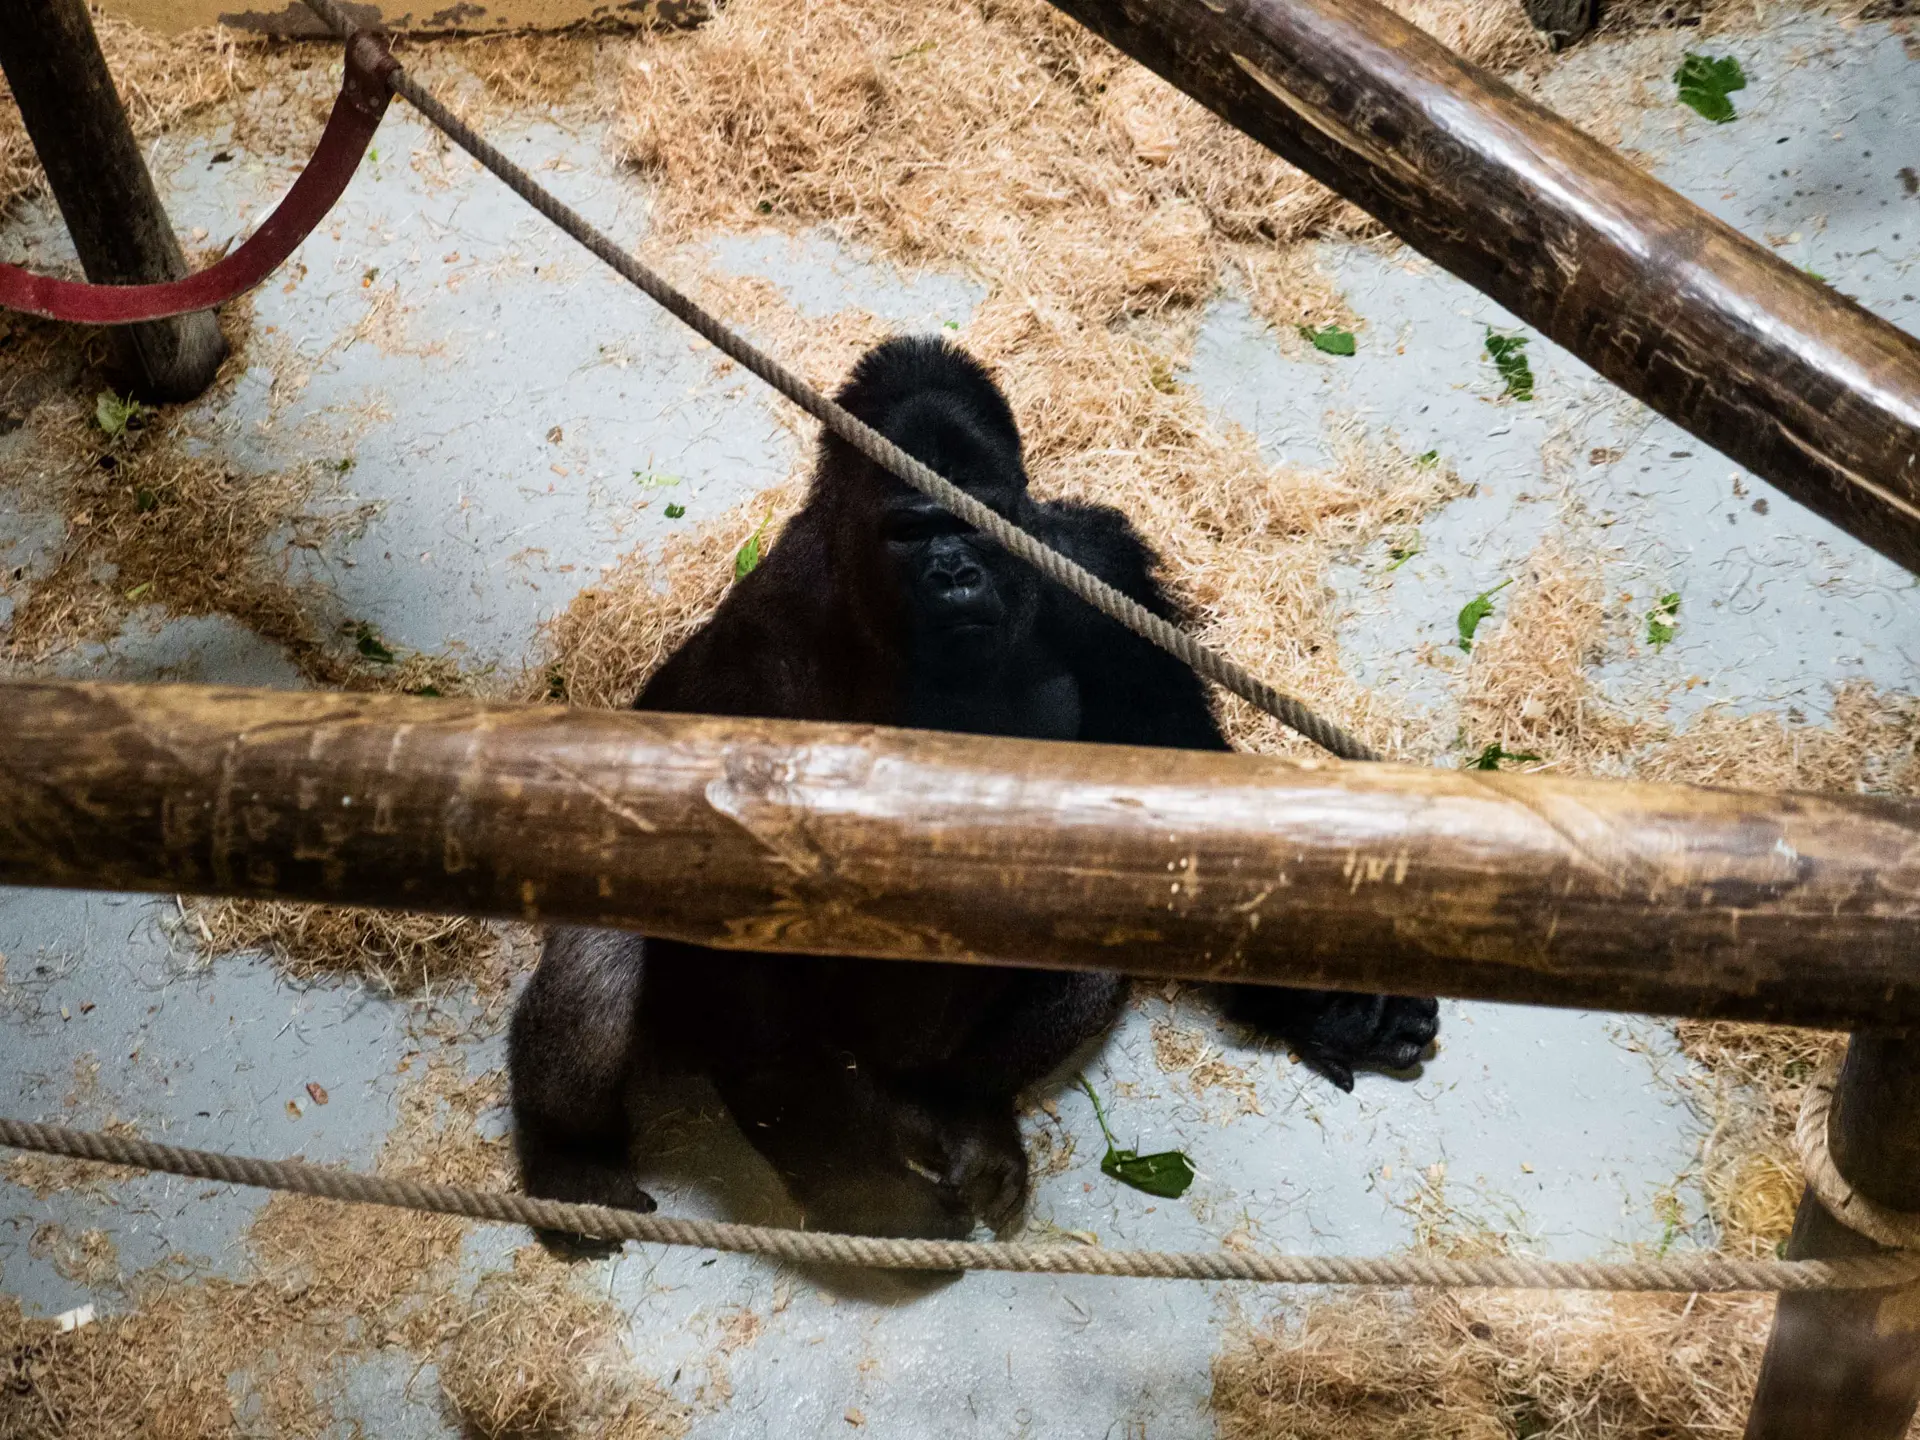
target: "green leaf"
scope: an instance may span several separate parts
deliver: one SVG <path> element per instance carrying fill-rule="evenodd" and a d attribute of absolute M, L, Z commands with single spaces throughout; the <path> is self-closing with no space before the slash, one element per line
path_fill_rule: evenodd
<path fill-rule="evenodd" d="M 123 401 L 110 390 L 103 390 L 96 398 L 95 419 L 99 427 L 110 439 L 118 440 L 124 437 L 130 427 L 138 429 L 138 423 L 146 416 L 152 413 L 152 409 L 129 396 Z"/>
<path fill-rule="evenodd" d="M 393 664 L 396 656 L 369 624 L 362 622 L 355 627 L 356 647 L 360 655 L 378 664 Z"/>
<path fill-rule="evenodd" d="M 1682 598 L 1678 592 L 1669 592 L 1662 595 L 1656 605 L 1648 614 L 1648 643 L 1658 648 L 1672 641 L 1677 635 L 1677 618 Z"/>
<path fill-rule="evenodd" d="M 1397 569 L 1422 552 L 1419 547 L 1415 545 L 1406 547 L 1390 547 L 1388 552 L 1392 563 L 1385 569 L 1389 573 Z"/>
<path fill-rule="evenodd" d="M 1529 340 L 1525 337 L 1500 335 L 1488 326 L 1485 338 L 1485 347 L 1504 383 L 1504 395 L 1518 401 L 1531 401 L 1534 397 L 1534 379 L 1524 352 Z"/>
<path fill-rule="evenodd" d="M 1195 1179 L 1195 1171 L 1185 1155 L 1177 1151 L 1162 1152 L 1141 1156 L 1130 1150 L 1110 1148 L 1101 1163 L 1101 1172 L 1131 1187 L 1161 1198 L 1176 1199 L 1183 1195 Z"/>
<path fill-rule="evenodd" d="M 1100 1166 L 1103 1173 L 1131 1187 L 1162 1198 L 1175 1199 L 1184 1194 L 1195 1178 L 1195 1171 L 1185 1155 L 1177 1151 L 1159 1152 L 1143 1156 L 1131 1149 L 1118 1148 L 1097 1095 L 1086 1076 L 1080 1075 L 1077 1081 L 1091 1101 L 1107 1147 Z"/>
<path fill-rule="evenodd" d="M 351 471 L 356 465 L 355 457 L 348 456 L 340 459 L 332 464 L 332 469 L 339 474 L 345 474 Z"/>
<path fill-rule="evenodd" d="M 665 506 L 664 512 L 667 519 L 678 519 L 684 517 L 686 513 L 686 507 L 678 503 L 670 503 Z"/>
<path fill-rule="evenodd" d="M 1470 652 L 1475 634 L 1480 623 L 1493 612 L 1492 597 L 1512 583 L 1512 576 L 1474 597 L 1460 611 L 1457 618 L 1458 644 L 1463 651 Z"/>
<path fill-rule="evenodd" d="M 1437 464 L 1439 459 L 1439 452 L 1436 448 L 1423 453 L 1415 458 L 1415 464 L 1422 468 L 1430 468 Z"/>
<path fill-rule="evenodd" d="M 1543 757 L 1530 752 L 1515 753 L 1506 751 L 1496 742 L 1485 747 L 1476 758 L 1471 761 L 1468 768 L 1485 771 L 1498 771 L 1503 761 L 1519 763 L 1539 763 Z"/>
<path fill-rule="evenodd" d="M 150 592 L 153 587 L 153 581 L 148 581 L 134 587 L 125 593 L 125 598 L 129 601 L 137 601 Z"/>
<path fill-rule="evenodd" d="M 1728 97 L 1732 92 L 1746 88 L 1747 80 L 1737 59 L 1727 56 L 1715 58 L 1688 51 L 1673 77 L 1678 86 L 1677 99 L 1713 123 L 1726 123 L 1736 118 L 1737 112 Z"/>
<path fill-rule="evenodd" d="M 950 320 L 943 322 L 943 328 L 951 331 L 958 332 L 961 328 L 961 324 L 957 321 Z"/>
<path fill-rule="evenodd" d="M 1329 355 L 1350 357 L 1356 354 L 1356 338 L 1352 332 L 1336 324 L 1330 324 L 1319 328 L 1300 326 L 1298 332 L 1318 350 Z"/>
<path fill-rule="evenodd" d="M 669 488 L 680 484 L 680 477 L 669 473 L 655 471 L 650 468 L 646 470 L 633 470 L 633 476 L 644 488 Z"/>
<path fill-rule="evenodd" d="M 737 583 L 758 567 L 762 557 L 762 536 L 771 519 L 771 507 L 760 524 L 737 551 L 734 560 L 733 576 Z"/>
<path fill-rule="evenodd" d="M 143 487 L 137 490 L 135 494 L 135 502 L 136 512 L 142 514 L 149 513 L 158 508 L 159 501 L 158 496 L 152 489 Z"/>

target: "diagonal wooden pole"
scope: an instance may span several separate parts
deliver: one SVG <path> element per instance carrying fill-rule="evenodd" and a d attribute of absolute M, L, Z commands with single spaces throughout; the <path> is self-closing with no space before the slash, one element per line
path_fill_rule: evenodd
<path fill-rule="evenodd" d="M 1619 154 L 1465 61 L 1374 0 L 1053 0 L 1054 4 L 1247 134 L 1377 217 L 1410 245 L 1539 329 L 1610 380 L 1862 541 L 1910 569 L 1920 571 L 1920 344 L 1642 173 Z"/>

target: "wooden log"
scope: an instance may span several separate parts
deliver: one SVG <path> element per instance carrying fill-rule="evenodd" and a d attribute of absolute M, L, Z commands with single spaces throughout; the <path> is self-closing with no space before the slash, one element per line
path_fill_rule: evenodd
<path fill-rule="evenodd" d="M 189 273 L 186 258 L 170 225 L 101 52 L 85 0 L 17 0 L 0 26 L 0 62 L 89 282 L 108 284 L 154 283 L 178 279 Z M 210 386 L 227 349 L 212 310 L 125 327 L 121 332 L 130 388 L 147 399 L 168 402 L 190 400 Z"/>
<path fill-rule="evenodd" d="M 733 948 L 1041 965 L 1834 1025 L 1920 1022 L 1920 802 L 1857 796 L 1768 796 L 1680 787 L 1029 741 L 852 726 L 526 707 L 370 695 L 18 682 L 0 690 L 0 883 L 287 898 L 603 925 Z"/>
<path fill-rule="evenodd" d="M 1624 157 L 1460 58 L 1374 0 L 1056 0 L 1052 3 L 1275 152 L 1377 217 L 1410 245 L 1526 320 L 1618 385 L 1864 542 L 1908 568 L 1920 571 L 1920 344 L 1635 169 Z"/>
<path fill-rule="evenodd" d="M 1821 1292 L 1781 1295 L 1746 1431 L 1747 1440 L 1898 1440 L 1907 1435 L 1920 1398 L 1920 1288 L 1897 1291 Z M 1920 1046 L 1912 1036 L 1855 1036 L 1849 1045 L 1829 1122 L 1829 1143 L 1834 1162 L 1850 1185 L 1871 1201 L 1896 1210 L 1920 1213 Z M 1881 1246 L 1837 1222 L 1810 1191 L 1803 1196 L 1786 1252 L 1788 1258 L 1828 1258 L 1886 1253 Z"/>

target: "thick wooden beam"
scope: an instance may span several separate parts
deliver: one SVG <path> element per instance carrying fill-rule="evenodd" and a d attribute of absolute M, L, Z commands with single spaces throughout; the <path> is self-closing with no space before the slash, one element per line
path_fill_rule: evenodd
<path fill-rule="evenodd" d="M 185 256 L 168 220 L 107 67 L 84 0 L 12 0 L 0 25 L 0 63 L 89 281 L 104 284 L 156 283 L 178 279 L 189 273 Z M 125 327 L 123 334 L 130 388 L 147 399 L 170 402 L 192 399 L 210 386 L 227 349 L 212 310 Z"/>
<path fill-rule="evenodd" d="M 1746 1431 L 1747 1440 L 1899 1440 L 1908 1434 L 1920 1397 L 1920 1289 L 1897 1291 L 1781 1295 Z M 1904 1036 L 1854 1036 L 1841 1072 L 1829 1124 L 1829 1143 L 1835 1164 L 1851 1186 L 1872 1202 L 1897 1211 L 1920 1212 L 1920 1041 Z M 1803 1196 L 1786 1253 L 1793 1260 L 1886 1254 L 1884 1248 L 1833 1219 L 1810 1190 Z"/>
<path fill-rule="evenodd" d="M 734 948 L 1017 963 L 1861 1027 L 1920 1023 L 1920 803 L 1859 796 L 1771 796 L 1678 787 L 1040 742 L 862 727 L 481 704 L 387 696 L 25 682 L 0 687 L 0 883 L 276 897 L 606 925 Z"/>
<path fill-rule="evenodd" d="M 1618 385 L 1872 547 L 1912 570 L 1920 570 L 1920 344 L 1635 169 L 1622 156 L 1460 58 L 1374 0 L 1052 0 L 1055 5 L 1275 152 L 1373 214 L 1409 244 L 1522 317 Z"/>

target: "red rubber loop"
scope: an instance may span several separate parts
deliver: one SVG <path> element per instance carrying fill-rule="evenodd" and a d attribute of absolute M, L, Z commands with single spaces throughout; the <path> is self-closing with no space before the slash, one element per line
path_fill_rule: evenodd
<path fill-rule="evenodd" d="M 0 306 L 59 321 L 97 325 L 124 325 L 209 309 L 255 287 L 281 265 L 329 212 L 351 180 L 391 99 L 386 76 L 396 68 L 382 37 L 359 30 L 348 39 L 342 87 L 315 152 L 278 207 L 235 252 L 202 271 L 172 282 L 132 285 L 91 284 L 38 275 L 18 267 L 0 264 Z"/>

